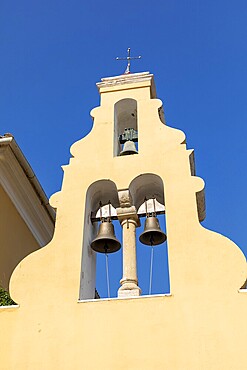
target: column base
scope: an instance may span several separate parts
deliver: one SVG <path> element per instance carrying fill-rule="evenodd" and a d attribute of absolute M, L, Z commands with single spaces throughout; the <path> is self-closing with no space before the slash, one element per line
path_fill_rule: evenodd
<path fill-rule="evenodd" d="M 140 296 L 141 294 L 141 289 L 135 283 L 131 282 L 124 282 L 122 286 L 119 288 L 118 293 L 118 297 L 121 298 L 129 297 Z"/>

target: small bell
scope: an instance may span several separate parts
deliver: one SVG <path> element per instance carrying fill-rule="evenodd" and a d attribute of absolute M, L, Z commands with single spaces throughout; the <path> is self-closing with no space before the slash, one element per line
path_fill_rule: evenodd
<path fill-rule="evenodd" d="M 153 245 L 158 245 L 166 241 L 167 238 L 165 233 L 160 229 L 159 221 L 158 221 L 157 217 L 153 216 L 151 216 L 146 218 L 144 230 L 142 234 L 141 234 L 139 238 L 140 242 L 146 245 L 155 246 Z"/>
<path fill-rule="evenodd" d="M 134 142 L 131 140 L 129 140 L 124 143 L 123 149 L 120 153 L 120 157 L 121 156 L 125 155 L 138 154 L 138 150 L 137 152 Z"/>
<path fill-rule="evenodd" d="M 117 238 L 116 238 L 114 230 L 114 226 L 110 220 L 102 220 L 101 224 L 100 224 L 98 233 L 96 237 L 91 243 L 91 247 L 94 251 L 102 253 L 112 253 L 118 251 L 121 247 L 121 245 Z"/>

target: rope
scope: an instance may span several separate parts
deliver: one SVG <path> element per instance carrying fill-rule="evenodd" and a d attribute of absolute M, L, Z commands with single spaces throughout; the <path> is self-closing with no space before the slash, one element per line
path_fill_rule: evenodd
<path fill-rule="evenodd" d="M 105 254 L 106 260 L 105 258 L 106 264 L 106 274 L 107 284 L 107 288 L 108 298 L 110 298 L 110 289 L 109 276 L 109 272 L 108 259 L 108 255 L 106 252 Z"/>
<path fill-rule="evenodd" d="M 151 242 L 151 252 L 150 267 L 150 273 L 149 288 L 149 295 L 151 295 L 152 289 L 152 283 L 153 267 L 153 261 L 154 253 L 154 249 L 152 241 Z"/>

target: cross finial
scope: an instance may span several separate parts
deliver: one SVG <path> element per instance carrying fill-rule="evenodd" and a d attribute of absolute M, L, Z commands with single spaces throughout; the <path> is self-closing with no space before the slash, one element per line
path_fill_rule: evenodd
<path fill-rule="evenodd" d="M 124 74 L 128 74 L 131 73 L 130 70 L 130 66 L 131 60 L 136 59 L 140 59 L 141 57 L 142 56 L 132 57 L 130 55 L 130 50 L 132 49 L 128 48 L 127 51 L 128 54 L 127 57 L 119 58 L 121 57 L 116 57 L 116 60 L 127 60 L 127 67 L 124 73 Z"/>

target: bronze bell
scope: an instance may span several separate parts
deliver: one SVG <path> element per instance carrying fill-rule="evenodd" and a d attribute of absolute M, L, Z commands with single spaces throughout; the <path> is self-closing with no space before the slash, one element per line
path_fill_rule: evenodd
<path fill-rule="evenodd" d="M 150 245 L 151 246 L 160 244 L 166 241 L 167 238 L 165 233 L 160 229 L 159 221 L 158 221 L 157 217 L 153 216 L 151 216 L 146 218 L 144 230 L 140 236 L 139 238 L 140 242 L 146 245 Z"/>
<path fill-rule="evenodd" d="M 134 142 L 131 140 L 129 140 L 124 143 L 123 149 L 120 153 L 120 157 L 121 156 L 125 155 L 138 154 L 138 150 L 137 152 Z"/>
<path fill-rule="evenodd" d="M 91 243 L 91 247 L 94 251 L 102 253 L 112 253 L 117 251 L 121 248 L 121 244 L 115 236 L 114 227 L 111 221 L 107 220 L 106 222 L 102 220 L 101 224 L 100 224 L 98 233 L 96 237 Z"/>

